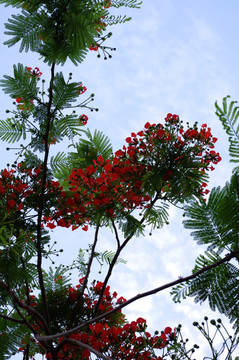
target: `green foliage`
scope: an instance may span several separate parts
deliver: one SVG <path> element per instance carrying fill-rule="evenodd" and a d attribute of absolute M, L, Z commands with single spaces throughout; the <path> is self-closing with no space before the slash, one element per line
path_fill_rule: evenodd
<path fill-rule="evenodd" d="M 216 109 L 216 114 L 219 118 L 226 132 L 229 136 L 229 140 L 230 144 L 229 149 L 229 153 L 231 157 L 231 162 L 239 163 L 239 121 L 238 123 L 239 118 L 239 108 L 237 105 L 236 107 L 237 101 L 232 101 L 228 104 L 227 100 L 231 97 L 229 96 L 223 98 L 222 109 L 217 103 L 216 101 L 215 105 Z M 236 171 L 239 167 L 237 167 L 233 170 Z"/>
<path fill-rule="evenodd" d="M 28 330 L 20 324 L 16 324 L 15 322 L 10 322 L 3 318 L 0 318 L 0 327 L 1 331 L 0 338 L 0 359 L 3 360 L 11 359 L 11 357 L 17 353 L 22 344 L 21 341 L 23 337 L 22 334 L 25 333 L 25 337 L 29 334 Z M 3 311 L 4 315 L 8 315 L 7 311 Z"/>
<path fill-rule="evenodd" d="M 94 256 L 100 263 L 103 262 L 107 264 L 110 264 L 112 261 L 115 255 L 115 252 L 107 250 L 103 251 L 105 252 L 96 252 L 95 251 Z M 118 258 L 116 264 L 121 263 L 126 263 L 126 260 L 122 259 L 123 258 Z M 101 265 L 103 265 L 102 263 Z"/>
<path fill-rule="evenodd" d="M 119 221 L 119 228 L 122 232 L 126 238 L 131 236 L 134 235 L 137 237 L 144 234 L 144 228 L 141 224 L 139 220 L 132 215 L 125 213 Z"/>
<path fill-rule="evenodd" d="M 5 33 L 12 37 L 4 43 L 9 46 L 13 46 L 20 41 L 20 52 L 30 50 L 39 53 L 48 64 L 55 63 L 63 65 L 68 58 L 76 65 L 84 60 L 88 50 L 91 45 L 96 43 L 107 25 L 122 23 L 131 19 L 124 16 L 118 16 L 110 15 L 109 10 L 104 7 L 102 1 L 98 0 L 80 0 L 62 1 L 58 0 L 54 1 L 41 1 L 35 0 L 30 3 L 25 1 L 13 0 L 5 1 L 1 0 L 0 3 L 5 3 L 7 7 L 9 5 L 23 8 L 21 14 L 12 16 L 5 25 L 7 30 Z M 137 0 L 126 0 L 124 1 L 113 1 L 112 6 L 118 8 L 123 6 L 137 8 L 141 5 Z"/>
<path fill-rule="evenodd" d="M 39 33 L 42 27 L 41 23 L 45 20 L 44 17 L 39 14 L 30 14 L 26 11 L 22 11 L 22 14 L 16 15 L 13 14 L 11 19 L 8 19 L 8 23 L 5 25 L 7 30 L 4 34 L 12 36 L 12 38 L 4 42 L 4 44 L 10 47 L 14 45 L 21 40 L 20 51 L 21 53 L 24 49 L 27 53 L 30 50 L 35 52 L 39 48 L 41 41 L 39 37 Z"/>
<path fill-rule="evenodd" d="M 166 202 L 162 202 L 162 204 L 161 206 L 157 205 L 155 205 L 145 210 L 144 215 L 144 216 L 146 219 L 146 224 L 151 225 L 152 229 L 152 230 L 156 228 L 160 229 L 161 228 L 166 224 L 168 223 L 168 218 L 169 214 L 168 214 L 167 210 L 169 207 L 169 206 Z"/>
<path fill-rule="evenodd" d="M 221 259 L 221 254 L 226 251 L 236 251 L 239 247 L 239 174 L 235 173 L 231 178 L 231 182 L 226 184 L 224 188 L 214 188 L 211 193 L 207 203 L 193 203 L 186 207 L 185 213 L 189 220 L 184 221 L 184 226 L 189 229 L 195 229 L 191 234 L 199 245 L 208 245 L 208 251 L 198 257 L 193 272 L 196 272 L 204 267 L 212 264 Z M 179 285 L 172 290 L 173 298 L 174 302 L 180 302 L 180 299 L 189 296 L 194 297 L 195 302 L 205 302 L 207 299 L 212 310 L 216 309 L 227 316 L 237 329 L 239 329 L 239 296 L 238 292 L 239 280 L 239 276 L 238 257 L 233 259 L 230 263 L 225 263 L 202 274 L 198 277 L 187 282 Z"/>
<path fill-rule="evenodd" d="M 49 267 L 49 268 L 48 272 L 44 271 L 44 273 L 45 287 L 47 292 L 52 291 L 57 291 L 62 289 L 70 285 L 70 277 L 66 275 L 66 271 L 64 266 L 60 265 L 54 271 L 52 267 Z"/>
<path fill-rule="evenodd" d="M 26 127 L 24 123 L 18 121 L 14 118 L 9 118 L 5 120 L 0 120 L 0 139 L 9 143 L 12 143 L 18 141 L 19 141 L 22 137 L 24 141 L 26 138 Z"/>
<path fill-rule="evenodd" d="M 88 129 L 83 131 L 88 139 L 81 138 L 78 143 L 74 145 L 76 152 L 70 152 L 66 155 L 62 152 L 58 153 L 56 156 L 51 158 L 51 166 L 55 177 L 60 180 L 66 180 L 71 173 L 73 168 L 81 168 L 83 169 L 92 164 L 94 159 L 95 161 L 100 155 L 106 159 L 111 157 L 112 153 L 112 146 L 108 137 L 98 130 L 95 130 L 92 135 L 89 129 Z M 67 127 L 67 121 L 66 124 Z"/>
<path fill-rule="evenodd" d="M 5 93 L 10 95 L 14 99 L 18 98 L 22 98 L 25 104 L 29 105 L 30 101 L 36 98 L 39 90 L 37 86 L 38 82 L 38 78 L 33 76 L 33 77 L 29 76 L 29 73 L 24 65 L 19 63 L 17 66 L 13 65 L 14 78 L 4 74 L 4 79 L 0 80 L 0 85 Z"/>
<path fill-rule="evenodd" d="M 239 205 L 239 174 L 235 173 L 232 177 L 230 183 L 228 181 L 222 189 L 219 187 L 212 189 L 207 203 L 203 202 L 197 202 L 185 207 L 185 215 L 190 219 L 183 222 L 186 229 L 195 229 L 191 234 L 198 243 L 199 244 L 205 244 L 209 245 L 209 249 L 216 249 L 219 251 L 228 250 L 232 251 L 239 247 L 239 240 L 238 236 L 239 230 L 239 215 L 238 211 Z"/>
<path fill-rule="evenodd" d="M 78 97 L 79 99 L 79 92 L 78 94 L 77 89 L 82 83 L 78 82 L 78 83 L 69 81 L 71 78 L 66 82 L 65 81 L 64 76 L 62 72 L 57 72 L 54 78 L 53 87 L 53 104 L 55 107 L 55 111 L 58 110 L 68 107 L 70 107 L 72 102 L 75 102 Z"/>

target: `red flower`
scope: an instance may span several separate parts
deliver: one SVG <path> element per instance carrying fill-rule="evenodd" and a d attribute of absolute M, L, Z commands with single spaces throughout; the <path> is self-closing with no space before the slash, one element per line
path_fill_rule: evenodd
<path fill-rule="evenodd" d="M 31 67 L 27 67 L 27 71 L 29 72 L 30 77 L 39 77 L 42 75 L 42 71 L 41 73 L 38 67 L 33 68 L 35 69 L 33 71 Z"/>
<path fill-rule="evenodd" d="M 91 45 L 89 49 L 89 50 L 93 51 L 97 51 L 99 49 L 99 45 L 95 44 L 97 45 Z"/>
<path fill-rule="evenodd" d="M 77 93 L 81 95 L 82 94 L 87 91 L 87 88 L 85 86 L 81 85 L 79 85 L 76 91 L 77 91 Z"/>
<path fill-rule="evenodd" d="M 79 118 L 79 124 L 82 125 L 80 124 L 85 125 L 86 125 L 88 121 L 88 116 L 87 116 L 84 114 L 82 114 Z"/>
<path fill-rule="evenodd" d="M 45 226 L 51 229 L 53 229 L 57 226 L 52 223 L 49 223 Z"/>
<path fill-rule="evenodd" d="M 11 210 L 14 206 L 15 208 L 16 203 L 13 199 L 12 199 L 8 201 L 8 206 Z"/>

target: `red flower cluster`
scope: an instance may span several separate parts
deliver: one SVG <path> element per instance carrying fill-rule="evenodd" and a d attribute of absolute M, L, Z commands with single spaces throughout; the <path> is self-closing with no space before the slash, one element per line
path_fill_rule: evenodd
<path fill-rule="evenodd" d="M 217 139 L 212 136 L 210 128 L 205 124 L 198 130 L 196 126 L 184 130 L 182 125 L 177 115 L 167 114 L 165 125 L 145 123 L 145 128 L 137 133 L 131 133 L 131 137 L 126 138 L 127 146 L 123 146 L 122 150 L 117 150 L 111 160 L 99 156 L 93 163 L 84 169 L 74 169 L 69 178 L 70 190 L 73 194 L 70 198 L 62 193 L 58 208 L 48 221 L 48 227 L 53 228 L 57 225 L 67 227 L 73 225 L 73 229 L 84 224 L 83 230 L 87 230 L 87 223 L 91 223 L 97 215 L 112 217 L 138 209 L 150 207 L 149 201 L 157 194 L 160 199 L 166 192 L 168 198 L 184 201 L 193 196 L 200 196 L 207 193 L 205 178 L 206 171 L 213 170 L 211 164 L 217 164 L 221 159 L 218 153 L 212 150 Z"/>
<path fill-rule="evenodd" d="M 48 181 L 45 193 L 44 225 L 52 229 L 57 226 L 77 228 L 82 225 L 85 232 L 88 228 L 88 224 L 95 224 L 95 219 L 100 217 L 107 218 L 115 218 L 131 212 L 136 209 L 144 209 L 150 207 L 150 200 L 157 196 L 158 200 L 166 195 L 169 200 L 185 201 L 193 196 L 200 196 L 207 193 L 205 178 L 206 171 L 215 169 L 211 164 L 216 164 L 222 159 L 213 149 L 217 139 L 212 136 L 210 128 L 204 123 L 200 129 L 196 127 L 184 129 L 177 115 L 167 114 L 165 125 L 146 123 L 143 130 L 137 133 L 131 133 L 131 137 L 126 138 L 127 145 L 117 151 L 111 159 L 104 159 L 101 155 L 90 165 L 84 169 L 74 169 L 69 178 L 70 194 L 63 192 L 59 182 Z M 41 183 L 41 172 L 40 168 L 34 170 L 24 169 L 23 163 L 18 170 L 18 177 L 15 176 L 13 171 L 4 170 L 1 175 L 0 182 L 0 195 L 8 210 L 22 210 L 25 204 L 34 210 L 37 203 L 36 199 Z M 82 115 L 82 121 L 87 122 L 87 117 Z"/>
<path fill-rule="evenodd" d="M 106 160 L 101 156 L 85 169 L 74 169 L 72 174 L 69 179 L 71 188 L 70 189 L 74 196 L 67 197 L 62 192 L 58 209 L 51 218 L 56 221 L 58 226 L 64 226 L 68 227 L 73 224 L 73 230 L 77 227 L 93 220 L 95 216 L 100 215 L 110 217 L 115 217 L 117 213 L 132 211 L 133 209 L 145 207 L 150 199 L 150 196 L 144 194 L 142 190 L 142 179 L 144 167 L 139 164 L 132 164 L 131 160 L 121 161 L 115 156 L 112 161 Z M 56 226 L 52 221 L 47 226 L 52 228 Z"/>
<path fill-rule="evenodd" d="M 147 330 L 146 320 L 140 317 L 135 321 L 127 323 L 123 314 L 120 309 L 116 313 L 100 322 L 89 325 L 88 329 L 76 333 L 69 336 L 68 339 L 74 339 L 88 345 L 111 358 L 118 360 L 159 360 L 162 358 L 154 353 L 155 351 L 166 347 L 169 342 L 175 340 L 176 334 L 170 327 L 166 327 L 164 331 L 159 335 L 151 335 Z M 47 294 L 48 300 L 52 300 L 49 304 L 49 311 L 54 310 L 57 306 L 57 326 L 59 326 L 59 313 L 69 317 L 69 309 L 72 309 L 79 299 L 83 279 L 79 279 L 79 284 L 75 288 L 71 287 L 62 290 L 66 294 L 60 297 L 57 292 L 53 291 Z M 59 344 L 64 342 L 57 356 L 59 360 L 74 359 L 81 359 L 90 360 L 90 351 L 66 341 L 66 338 L 59 338 Z M 100 293 L 103 285 L 102 281 L 97 283 L 91 287 L 91 293 L 84 294 L 82 306 L 79 312 L 80 316 L 86 316 L 87 320 L 93 313 Z M 112 310 L 120 303 L 126 300 L 122 297 L 117 298 L 117 293 L 110 294 L 110 287 L 107 285 L 99 309 L 99 314 Z M 34 306 L 38 311 L 41 307 L 41 298 L 37 298 L 31 294 L 31 306 Z M 42 331 L 42 324 L 38 322 L 32 324 L 36 331 Z M 54 312 L 49 314 L 54 322 Z M 62 278 L 57 278 L 56 282 L 62 281 Z M 24 351 L 24 346 L 22 346 L 20 351 Z M 47 358 L 52 358 L 49 354 Z"/>
<path fill-rule="evenodd" d="M 154 335 L 153 337 L 147 330 L 146 320 L 142 318 L 139 318 L 135 321 L 133 321 L 122 326 L 108 326 L 107 323 L 97 323 L 93 325 L 89 325 L 89 331 L 70 335 L 68 339 L 74 339 L 91 346 L 91 347 L 113 359 L 120 360 L 161 360 L 162 358 L 156 355 L 155 350 L 165 348 L 169 342 L 175 338 L 175 334 L 169 326 L 162 332 L 160 336 Z M 82 349 L 69 343 L 66 343 L 58 356 L 60 360 L 71 359 L 81 359 L 90 360 L 90 351 Z M 60 337 L 59 341 L 63 341 L 64 339 Z"/>
<path fill-rule="evenodd" d="M 41 77 L 42 73 L 38 67 L 35 67 L 33 70 L 31 67 L 27 67 L 28 75 L 31 77 L 37 77 L 37 78 Z"/>
<path fill-rule="evenodd" d="M 29 212 L 30 209 L 38 211 L 39 195 L 41 190 L 42 182 L 42 172 L 41 167 L 33 169 L 26 169 L 23 163 L 19 163 L 17 170 L 9 170 L 5 169 L 0 172 L 0 200 L 1 208 L 0 213 L 4 218 L 7 212 L 8 218 L 16 219 L 17 216 L 20 216 L 21 212 Z M 45 206 L 44 211 L 47 215 L 57 204 L 57 200 L 61 193 L 62 188 L 61 188 L 59 183 L 51 180 L 47 180 L 45 198 Z M 17 210 L 20 213 L 16 213 Z"/>
<path fill-rule="evenodd" d="M 18 211 L 23 209 L 24 205 L 24 200 L 29 194 L 29 187 L 27 183 L 22 181 L 20 178 L 15 177 L 15 172 L 12 168 L 9 172 L 7 169 L 3 169 L 0 175 L 0 197 L 1 205 L 2 209 L 7 209 L 7 212 L 14 211 Z"/>

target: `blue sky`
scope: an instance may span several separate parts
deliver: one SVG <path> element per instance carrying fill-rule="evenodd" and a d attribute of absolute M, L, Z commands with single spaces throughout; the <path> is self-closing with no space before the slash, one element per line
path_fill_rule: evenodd
<path fill-rule="evenodd" d="M 213 0 L 207 1 L 177 0 L 145 0 L 140 10 L 122 9 L 122 12 L 133 17 L 131 21 L 125 24 L 112 27 L 113 35 L 106 45 L 118 48 L 109 60 L 97 59 L 95 52 L 90 52 L 85 61 L 77 67 L 68 62 L 62 70 L 66 73 L 72 72 L 74 81 L 81 81 L 87 88 L 89 94 L 95 92 L 95 105 L 99 108 L 99 112 L 88 113 L 90 130 L 100 129 L 111 139 L 115 151 L 124 144 L 124 140 L 131 132 L 141 130 L 146 122 L 161 122 L 168 112 L 179 114 L 180 118 L 191 123 L 196 121 L 210 125 L 214 136 L 218 137 L 217 149 L 224 158 L 211 175 L 210 187 L 224 184 L 230 177 L 232 168 L 227 154 L 228 142 L 221 125 L 215 114 L 214 102 L 218 99 L 219 105 L 224 96 L 230 94 L 233 100 L 239 99 L 238 78 L 238 31 L 237 27 L 239 8 L 238 0 Z M 183 229 L 181 211 L 171 207 L 170 214 L 170 224 L 161 230 L 155 231 L 152 235 L 133 239 L 122 255 L 127 261 L 127 265 L 118 265 L 110 283 L 111 288 L 126 298 L 158 286 L 190 273 L 196 256 L 202 249 L 195 244 L 190 236 L 190 232 Z M 166 291 L 132 304 L 126 311 L 129 321 L 141 316 L 148 320 L 150 331 L 182 323 L 187 336 L 201 345 L 201 338 L 196 335 L 191 323 L 195 320 L 200 321 L 204 315 L 211 314 L 206 305 L 193 304 L 192 299 L 175 305 Z M 6 38 L 3 34 L 3 24 L 10 15 L 13 10 L 1 6 L 0 25 L 0 79 L 5 74 L 11 75 L 13 64 L 19 62 L 32 67 L 38 66 L 46 77 L 49 71 L 48 67 L 33 53 L 18 53 L 18 46 L 9 49 L 1 44 Z M 53 236 L 65 250 L 60 261 L 68 263 L 74 258 L 79 247 L 85 248 L 94 234 L 90 231 L 86 234 L 80 230 L 73 232 L 56 229 Z M 110 231 L 102 231 L 99 250 L 114 249 L 114 240 Z M 1 143 L 1 167 L 5 168 L 6 162 L 14 161 L 14 151 L 5 152 L 6 144 Z M 1 94 L 0 116 L 4 120 L 6 107 L 11 108 L 11 102 L 6 95 Z M 203 350 L 197 358 L 202 359 Z"/>

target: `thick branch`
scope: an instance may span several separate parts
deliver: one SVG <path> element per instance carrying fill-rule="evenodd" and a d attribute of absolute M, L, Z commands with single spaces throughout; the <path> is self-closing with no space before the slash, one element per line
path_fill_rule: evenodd
<path fill-rule="evenodd" d="M 181 277 L 178 279 L 156 288 L 146 292 L 139 294 L 118 306 L 112 310 L 106 313 L 93 318 L 90 320 L 70 330 L 60 333 L 54 335 L 44 336 L 35 336 L 39 340 L 52 340 L 58 338 L 62 336 L 67 336 L 80 330 L 90 324 L 95 323 L 101 320 L 110 316 L 131 303 L 135 302 L 135 301 L 153 294 L 155 294 L 161 291 L 179 284 L 186 281 L 193 279 L 203 273 L 219 266 L 224 263 L 229 261 L 233 258 L 239 255 L 239 249 L 230 253 L 223 258 L 216 262 L 203 268 L 196 272 L 191 275 L 185 277 Z"/>

